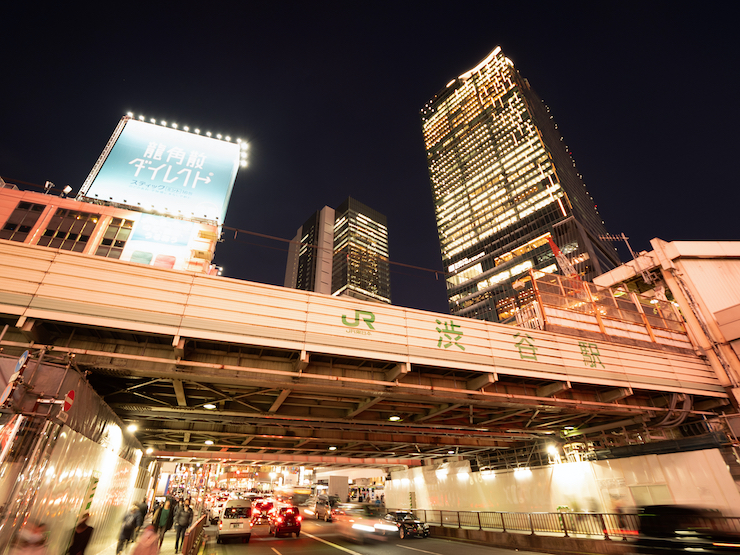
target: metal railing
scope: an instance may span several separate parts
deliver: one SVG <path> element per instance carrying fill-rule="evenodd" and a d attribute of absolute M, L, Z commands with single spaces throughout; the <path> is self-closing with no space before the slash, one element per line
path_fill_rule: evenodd
<path fill-rule="evenodd" d="M 203 515 L 187 529 L 184 536 L 181 551 L 183 555 L 192 555 L 197 553 L 204 538 L 203 528 L 204 528 L 207 515 Z"/>
<path fill-rule="evenodd" d="M 609 539 L 616 538 L 626 539 L 637 535 L 638 519 L 637 514 L 617 513 L 594 513 L 548 512 L 529 513 L 517 512 L 482 512 L 415 509 L 414 513 L 417 517 L 431 526 L 438 526 L 515 533 L 526 533 L 534 535 L 556 535 L 566 537 L 585 537 Z"/>

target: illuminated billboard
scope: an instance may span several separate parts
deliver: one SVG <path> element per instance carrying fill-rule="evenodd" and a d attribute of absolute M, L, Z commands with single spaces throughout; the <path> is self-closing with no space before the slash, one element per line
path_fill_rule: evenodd
<path fill-rule="evenodd" d="M 241 148 L 239 144 L 124 117 L 119 124 L 108 145 L 83 185 L 77 199 L 84 201 L 96 200 L 177 217 L 223 223 L 239 164 Z"/>

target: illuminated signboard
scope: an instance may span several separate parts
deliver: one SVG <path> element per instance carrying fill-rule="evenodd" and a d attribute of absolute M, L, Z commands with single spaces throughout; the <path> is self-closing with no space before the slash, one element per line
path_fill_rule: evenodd
<path fill-rule="evenodd" d="M 98 200 L 188 219 L 197 219 L 223 223 L 240 160 L 240 145 L 238 144 L 124 117 L 115 131 L 111 140 L 81 189 L 78 200 Z"/>

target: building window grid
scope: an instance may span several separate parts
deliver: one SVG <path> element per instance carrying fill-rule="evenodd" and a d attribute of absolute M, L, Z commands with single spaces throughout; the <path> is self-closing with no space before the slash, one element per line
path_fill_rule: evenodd
<path fill-rule="evenodd" d="M 77 252 L 83 252 L 100 218 L 100 214 L 89 213 L 66 209 L 58 208 L 50 220 L 46 229 L 37 242 L 37 245 L 47 247 Z"/>
<path fill-rule="evenodd" d="M 113 218 L 109 224 L 99 246 L 96 251 L 95 255 L 115 259 L 120 259 L 126 243 L 130 236 L 135 221 L 118 218 Z"/>
<path fill-rule="evenodd" d="M 25 202 L 19 202 L 15 209 L 11 214 L 0 232 L 0 239 L 5 239 L 19 242 L 23 242 L 27 239 L 28 235 L 36 224 L 39 218 L 45 209 L 44 205 Z"/>

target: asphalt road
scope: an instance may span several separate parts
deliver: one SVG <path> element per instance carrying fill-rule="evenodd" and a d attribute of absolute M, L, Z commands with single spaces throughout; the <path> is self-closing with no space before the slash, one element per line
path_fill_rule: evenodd
<path fill-rule="evenodd" d="M 302 521 L 302 529 L 298 539 L 294 535 L 275 538 L 270 535 L 268 525 L 254 526 L 250 543 L 242 543 L 240 539 L 227 540 L 224 544 L 215 544 L 216 526 L 207 526 L 206 531 L 211 538 L 204 555 L 460 555 L 461 551 L 468 555 L 503 555 L 513 553 L 520 555 L 543 555 L 530 552 L 511 550 L 433 538 L 413 538 L 402 540 L 396 537 L 387 537 L 362 543 L 354 542 L 340 535 L 335 524 L 314 520 L 309 516 Z"/>

